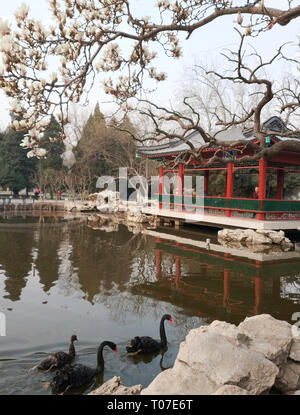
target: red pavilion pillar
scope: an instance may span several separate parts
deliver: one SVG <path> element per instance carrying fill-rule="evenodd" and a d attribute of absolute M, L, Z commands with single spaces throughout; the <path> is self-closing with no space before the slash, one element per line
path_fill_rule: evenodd
<path fill-rule="evenodd" d="M 164 171 L 164 167 L 160 167 L 159 180 L 159 209 L 162 209 L 163 205 L 161 200 L 163 192 L 163 181 Z"/>
<path fill-rule="evenodd" d="M 180 196 L 181 203 L 178 207 L 178 211 L 182 211 L 183 209 L 183 195 L 184 177 L 184 164 L 182 163 L 179 164 L 178 177 L 178 196 Z"/>
<path fill-rule="evenodd" d="M 209 184 L 209 170 L 205 170 L 204 181 L 204 195 L 207 195 L 208 194 Z"/>
<path fill-rule="evenodd" d="M 283 192 L 284 178 L 284 171 L 282 170 L 277 170 L 277 190 L 276 199 L 281 200 L 282 200 L 283 196 Z"/>
<path fill-rule="evenodd" d="M 227 165 L 227 173 L 226 192 L 226 198 L 232 198 L 233 194 L 233 173 L 234 167 L 233 163 L 229 162 Z M 226 210 L 226 215 L 227 217 L 231 217 L 232 212 L 230 210 Z"/>
<path fill-rule="evenodd" d="M 259 160 L 259 183 L 258 198 L 260 202 L 261 207 L 263 202 L 266 196 L 266 181 L 267 165 L 267 161 L 263 158 Z M 258 216 L 258 220 L 264 220 L 264 213 L 259 213 Z"/>

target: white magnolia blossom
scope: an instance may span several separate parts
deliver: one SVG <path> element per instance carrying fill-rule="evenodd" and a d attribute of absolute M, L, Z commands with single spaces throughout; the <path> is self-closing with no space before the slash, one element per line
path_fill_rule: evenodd
<path fill-rule="evenodd" d="M 158 6 L 159 21 L 155 22 L 157 11 L 149 16 L 134 15 L 135 11 L 129 0 L 48 0 L 55 25 L 44 28 L 42 22 L 29 16 L 29 7 L 23 2 L 15 13 L 16 29 L 12 29 L 9 22 L 0 18 L 0 52 L 3 64 L 0 63 L 0 87 L 9 98 L 15 100 L 11 106 L 11 111 L 18 114 L 18 120 L 22 117 L 21 121 L 14 120 L 13 125 L 16 129 L 27 129 L 34 144 L 28 157 L 36 156 L 42 135 L 49 124 L 47 114 L 54 114 L 58 108 L 62 114 L 70 101 L 78 102 L 87 90 L 88 78 L 96 69 L 103 77 L 103 72 L 114 72 L 116 76 L 102 79 L 106 93 L 113 95 L 118 100 L 125 100 L 136 95 L 139 89 L 144 87 L 144 74 L 156 81 L 166 80 L 166 74 L 157 70 L 156 66 L 152 64 L 157 54 L 151 50 L 153 44 L 162 46 L 167 55 L 177 58 L 181 56 L 181 49 L 179 44 L 178 27 L 189 36 L 195 30 L 198 23 L 206 25 L 205 20 L 212 13 L 219 9 L 220 16 L 225 12 L 237 16 L 236 23 L 243 27 L 247 36 L 254 36 L 267 28 L 271 29 L 276 24 L 285 25 L 299 13 L 294 6 L 294 13 L 284 16 L 287 12 L 282 10 L 280 15 L 269 7 L 267 14 L 263 1 L 253 1 L 254 6 L 249 6 L 249 0 L 240 0 L 241 5 L 237 7 L 233 1 L 219 0 L 153 0 L 154 5 Z M 68 121 L 68 117 L 60 117 L 60 123 L 63 130 Z M 47 70 L 47 62 L 55 68 L 55 72 L 40 73 Z M 244 12 L 248 6 L 254 10 Z M 291 12 L 293 0 L 289 0 Z M 124 77 L 124 69 L 129 76 Z M 43 157 L 43 150 L 38 156 Z"/>
<path fill-rule="evenodd" d="M 54 71 L 51 75 L 51 79 L 52 83 L 55 83 L 56 82 L 58 78 L 57 79 L 57 75 Z"/>
<path fill-rule="evenodd" d="M 12 126 L 15 130 L 19 130 L 20 128 L 19 121 L 17 120 L 13 120 L 12 125 Z"/>
<path fill-rule="evenodd" d="M 35 111 L 35 109 L 33 108 L 29 108 L 27 112 L 23 115 L 24 119 L 30 119 L 33 115 Z"/>
<path fill-rule="evenodd" d="M 0 46 L 2 51 L 5 52 L 9 52 L 12 48 L 12 37 L 9 35 L 4 35 L 0 40 Z"/>
<path fill-rule="evenodd" d="M 14 14 L 17 20 L 20 19 L 20 20 L 24 20 L 27 16 L 29 12 L 29 6 L 25 5 L 27 4 L 22 3 L 20 7 L 16 11 Z"/>
<path fill-rule="evenodd" d="M 10 111 L 14 113 L 21 113 L 23 111 L 22 108 L 22 107 L 18 101 L 14 100 L 15 101 L 11 102 L 10 107 Z"/>
<path fill-rule="evenodd" d="M 49 137 L 49 139 L 50 143 L 54 143 L 58 141 L 58 139 L 54 137 Z"/>
<path fill-rule="evenodd" d="M 3 36 L 4 36 L 10 33 L 10 30 L 9 23 L 1 18 L 0 19 L 0 35 Z"/>
<path fill-rule="evenodd" d="M 241 25 L 242 25 L 243 21 L 243 18 L 240 12 L 238 12 L 237 21 L 238 24 Z"/>
<path fill-rule="evenodd" d="M 41 89 L 41 83 L 38 81 L 36 81 L 32 83 L 33 90 L 38 91 Z"/>
<path fill-rule="evenodd" d="M 75 39 L 79 42 L 82 41 L 83 37 L 83 32 L 79 32 L 75 35 Z"/>
<path fill-rule="evenodd" d="M 37 129 L 42 128 L 40 129 L 48 127 L 50 123 L 50 117 L 46 117 L 48 118 L 45 118 L 40 121 L 36 124 Z"/>
<path fill-rule="evenodd" d="M 23 77 L 25 77 L 27 72 L 25 65 L 20 65 L 20 72 Z"/>
<path fill-rule="evenodd" d="M 35 147 L 32 150 L 27 153 L 27 157 L 30 158 L 34 157 L 41 158 L 45 158 L 47 154 L 47 150 L 43 148 Z"/>
<path fill-rule="evenodd" d="M 23 119 L 21 120 L 20 120 L 19 124 L 21 129 L 23 129 L 27 128 L 27 122 Z"/>
<path fill-rule="evenodd" d="M 170 7 L 170 3 L 169 0 L 163 0 L 161 1 L 160 1 L 157 3 L 158 7 L 166 10 L 167 9 Z"/>
<path fill-rule="evenodd" d="M 39 129 L 38 129 L 36 125 L 34 128 L 30 129 L 28 133 L 29 133 L 30 137 L 34 139 L 35 140 L 40 140 L 41 138 L 41 133 Z"/>
<path fill-rule="evenodd" d="M 33 143 L 28 135 L 26 135 L 23 139 L 20 144 L 21 147 L 27 148 L 31 148 L 33 145 Z"/>

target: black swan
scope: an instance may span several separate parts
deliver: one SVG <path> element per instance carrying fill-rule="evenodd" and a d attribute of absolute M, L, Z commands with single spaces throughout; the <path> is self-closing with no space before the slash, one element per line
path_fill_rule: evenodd
<path fill-rule="evenodd" d="M 104 341 L 99 345 L 97 353 L 97 364 L 96 368 L 91 368 L 84 365 L 79 364 L 73 365 L 69 365 L 65 367 L 59 371 L 57 371 L 53 379 L 50 384 L 54 392 L 62 393 L 72 388 L 77 388 L 81 386 L 90 382 L 93 378 L 104 370 L 103 347 L 108 346 L 117 353 L 117 347 L 115 343 L 108 341 Z"/>
<path fill-rule="evenodd" d="M 76 335 L 72 335 L 70 341 L 69 349 L 69 353 L 64 353 L 66 352 L 61 351 L 51 354 L 45 359 L 37 366 L 37 369 L 42 370 L 49 371 L 52 369 L 57 369 L 69 364 L 74 360 L 75 356 L 75 352 L 74 341 L 77 341 L 77 337 Z"/>
<path fill-rule="evenodd" d="M 160 323 L 160 334 L 161 342 L 157 341 L 152 338 L 147 336 L 139 337 L 138 336 L 131 340 L 130 346 L 127 346 L 126 349 L 129 355 L 133 355 L 147 353 L 152 353 L 160 350 L 164 348 L 167 344 L 167 340 L 165 332 L 164 321 L 169 320 L 172 324 L 173 322 L 171 317 L 168 313 L 162 316 Z"/>

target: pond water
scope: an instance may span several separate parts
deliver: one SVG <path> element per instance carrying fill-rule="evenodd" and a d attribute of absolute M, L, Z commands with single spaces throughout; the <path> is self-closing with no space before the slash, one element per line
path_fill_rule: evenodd
<path fill-rule="evenodd" d="M 88 386 L 68 393 L 86 394 L 105 381 L 116 375 L 121 377 L 125 385 L 141 384 L 145 387 L 163 370 L 173 365 L 181 342 L 191 329 L 218 319 L 237 324 L 246 317 L 261 313 L 270 313 L 275 317 L 292 323 L 292 314 L 300 310 L 300 260 L 296 253 L 267 255 L 252 253 L 247 256 L 231 254 L 228 250 L 217 245 L 216 232 L 183 228 L 178 234 L 164 228 L 137 232 L 122 225 L 112 231 L 108 228 L 94 229 L 87 226 L 84 219 L 52 216 L 3 216 L 0 220 L 0 311 L 6 320 L 6 336 L 0 336 L 0 394 L 52 394 L 48 384 L 54 373 L 42 373 L 31 369 L 41 361 L 49 352 L 68 349 L 69 338 L 75 333 L 79 341 L 75 344 L 77 355 L 76 361 L 92 367 L 96 366 L 96 350 L 100 342 L 108 339 L 118 345 L 118 354 L 114 354 L 110 349 L 104 350 L 105 371 Z M 168 347 L 162 352 L 144 357 L 128 357 L 125 348 L 131 338 L 137 335 L 147 335 L 159 339 L 159 324 L 161 316 L 166 313 L 171 314 L 175 324 L 165 323 Z M 204 245 L 208 237 L 216 250 L 207 250 Z"/>

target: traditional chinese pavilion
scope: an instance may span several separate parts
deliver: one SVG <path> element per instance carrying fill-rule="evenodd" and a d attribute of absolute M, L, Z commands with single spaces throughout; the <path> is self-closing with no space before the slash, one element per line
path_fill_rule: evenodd
<path fill-rule="evenodd" d="M 255 154 L 252 146 L 220 147 L 217 143 L 206 148 L 202 151 L 203 160 L 208 160 L 215 155 L 224 159 L 227 163 L 217 163 L 206 166 L 194 159 L 186 165 L 186 151 L 191 148 L 180 139 L 169 143 L 155 146 L 141 147 L 137 148 L 137 156 L 161 162 L 158 198 L 158 207 L 145 208 L 144 212 L 179 221 L 191 221 L 218 227 L 228 226 L 261 229 L 300 229 L 300 200 L 285 200 L 284 195 L 284 179 L 287 174 L 300 174 L 300 152 L 284 150 L 269 160 L 262 158 L 254 162 L 237 162 L 242 156 Z M 234 196 L 234 174 L 241 172 L 257 175 L 258 198 L 254 198 L 252 193 L 248 198 Z M 270 147 L 282 140 L 291 140 L 293 137 L 280 137 L 275 134 L 287 129 L 279 117 L 273 117 L 264 123 L 265 130 L 273 132 L 266 139 L 266 146 Z M 184 190 L 184 175 L 193 176 L 204 175 L 204 194 L 186 194 Z M 223 194 L 213 195 L 210 191 L 210 183 L 212 172 L 221 171 L 226 175 L 226 184 Z M 228 131 L 221 141 L 236 141 L 240 139 L 256 144 L 260 141 L 253 135 L 253 131 L 242 132 L 235 129 Z M 266 193 L 267 178 L 270 173 L 276 174 L 277 178 L 276 198 L 267 198 Z M 187 138 L 193 145 L 196 150 L 205 144 L 203 139 L 198 132 L 193 132 Z M 177 175 L 179 184 L 173 193 L 164 184 L 166 177 Z M 172 161 L 180 159 L 182 153 L 182 161 L 172 168 Z M 202 207 L 202 214 L 197 213 L 197 208 L 193 213 L 192 208 Z"/>

